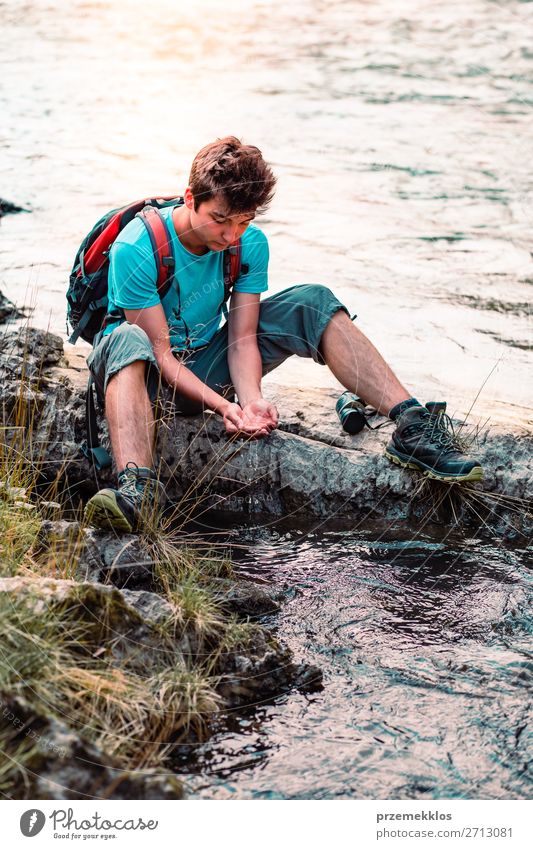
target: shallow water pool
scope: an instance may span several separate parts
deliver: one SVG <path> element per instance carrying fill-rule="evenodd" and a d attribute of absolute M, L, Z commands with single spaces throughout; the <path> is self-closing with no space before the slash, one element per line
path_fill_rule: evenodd
<path fill-rule="evenodd" d="M 241 531 L 242 548 L 232 552 L 239 572 L 286 591 L 280 614 L 262 618 L 299 658 L 323 668 L 324 690 L 310 694 L 293 692 L 225 719 L 210 741 L 197 749 L 185 777 L 192 797 L 209 798 L 347 799 L 526 798 L 531 790 L 528 751 L 531 741 L 527 726 L 531 689 L 531 619 L 527 609 L 532 589 L 527 550 L 505 548 L 497 541 L 489 542 L 442 533 L 440 538 L 390 538 L 390 534 L 267 530 L 255 526 Z"/>

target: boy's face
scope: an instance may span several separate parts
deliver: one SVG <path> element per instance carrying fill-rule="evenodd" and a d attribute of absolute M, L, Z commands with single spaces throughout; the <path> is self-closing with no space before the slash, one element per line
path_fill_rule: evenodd
<path fill-rule="evenodd" d="M 194 210 L 194 199 L 191 192 L 187 197 L 188 188 L 185 194 L 185 201 L 190 213 L 191 237 L 199 246 L 215 251 L 221 251 L 225 249 L 242 235 L 255 216 L 255 210 L 247 213 L 235 214 L 229 211 L 222 196 L 217 196 L 201 203 L 197 210 Z"/>

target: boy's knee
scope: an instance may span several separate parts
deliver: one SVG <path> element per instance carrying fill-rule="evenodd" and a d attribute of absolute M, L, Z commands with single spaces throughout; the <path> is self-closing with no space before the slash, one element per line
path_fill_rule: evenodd
<path fill-rule="evenodd" d="M 109 335 L 105 352 L 106 370 L 118 371 L 138 361 L 147 361 L 155 363 L 155 357 L 151 341 L 145 331 L 138 326 L 126 323 L 121 325 Z"/>
<path fill-rule="evenodd" d="M 315 284 L 308 287 L 312 294 L 310 295 L 315 299 L 321 299 L 326 298 L 328 299 L 336 297 L 332 291 L 329 287 L 323 284 Z"/>
<path fill-rule="evenodd" d="M 294 293 L 299 304 L 303 307 L 310 306 L 315 307 L 337 299 L 330 288 L 322 284 L 304 284 L 294 287 Z"/>
<path fill-rule="evenodd" d="M 156 394 L 159 376 L 159 372 L 152 345 L 148 336 L 141 328 L 136 325 L 125 323 L 113 330 L 111 334 L 102 338 L 88 359 L 88 363 L 94 378 L 99 398 L 103 402 L 111 379 L 128 369 L 132 377 L 137 370 L 141 378 L 146 380 L 151 398 Z"/>
<path fill-rule="evenodd" d="M 130 344 L 136 347 L 138 346 L 148 348 L 152 352 L 152 345 L 148 336 L 144 330 L 137 325 L 125 322 L 115 329 L 114 329 L 109 338 L 109 346 L 122 346 L 125 344 Z"/>

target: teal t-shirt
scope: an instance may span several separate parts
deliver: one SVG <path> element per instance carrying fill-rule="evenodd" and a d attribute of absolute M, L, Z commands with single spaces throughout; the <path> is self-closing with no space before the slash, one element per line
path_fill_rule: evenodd
<path fill-rule="evenodd" d="M 172 239 L 176 264 L 174 282 L 161 302 L 169 325 L 171 346 L 175 350 L 185 350 L 188 330 L 190 348 L 195 348 L 207 344 L 215 334 L 221 322 L 224 291 L 223 264 L 223 252 L 210 251 L 200 256 L 191 253 L 183 246 L 176 233 L 172 220 L 172 208 L 162 209 Z M 160 304 L 156 283 L 156 266 L 148 232 L 141 220 L 135 218 L 121 232 L 111 248 L 108 286 L 109 312 L 117 308 L 136 310 Z M 232 290 L 247 293 L 260 293 L 267 290 L 269 250 L 266 237 L 255 225 L 249 225 L 242 236 L 242 265 L 248 265 L 248 272 L 239 276 Z M 104 332 L 105 336 L 122 322 L 118 321 L 108 326 Z"/>

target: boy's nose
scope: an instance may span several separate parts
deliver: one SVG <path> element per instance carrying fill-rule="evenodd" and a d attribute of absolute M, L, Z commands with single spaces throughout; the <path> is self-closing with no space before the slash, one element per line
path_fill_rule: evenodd
<path fill-rule="evenodd" d="M 235 241 L 237 237 L 237 225 L 232 225 L 226 227 L 223 232 L 222 237 L 223 239 L 228 245 Z"/>

